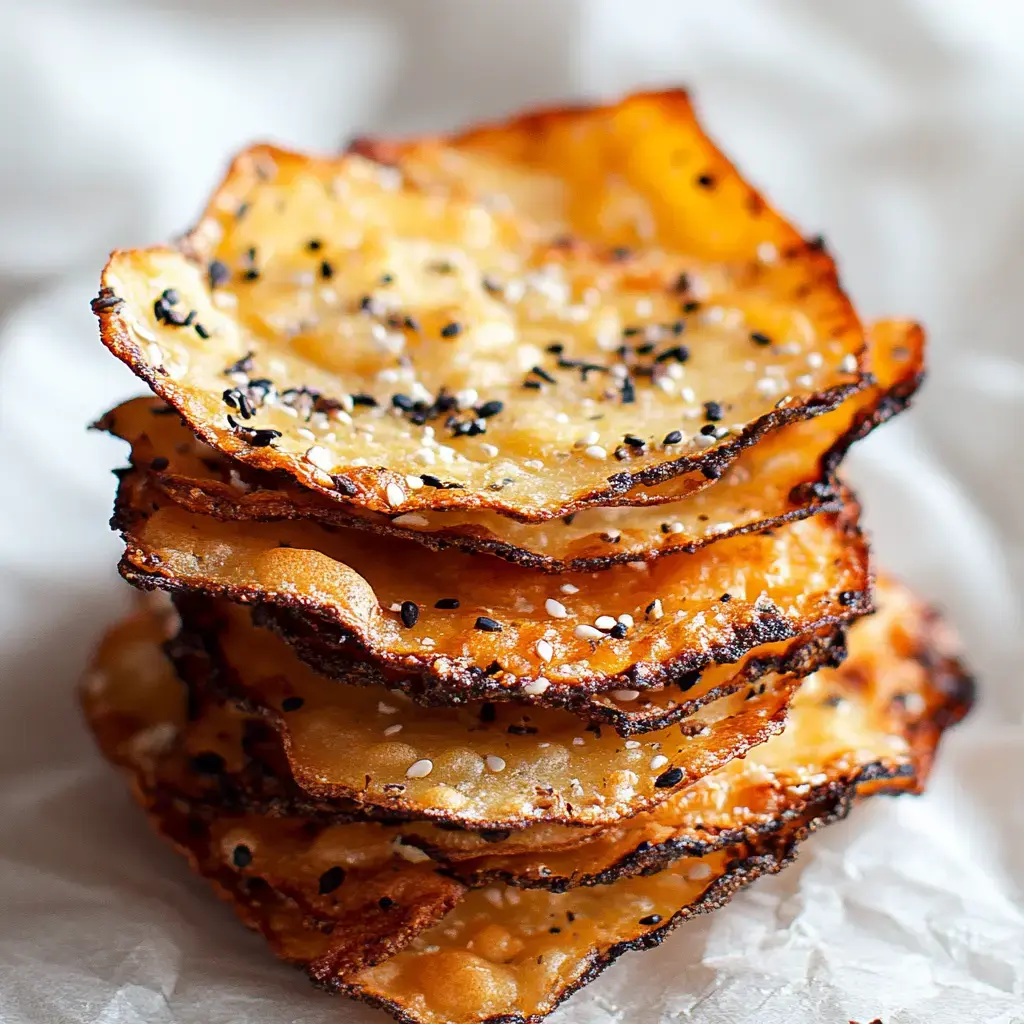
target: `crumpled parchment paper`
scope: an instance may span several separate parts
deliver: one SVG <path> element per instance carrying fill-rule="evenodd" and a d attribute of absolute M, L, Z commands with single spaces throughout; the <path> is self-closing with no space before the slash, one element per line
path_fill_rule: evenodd
<path fill-rule="evenodd" d="M 0 620 L 0 1016 L 6 1024 L 220 1024 L 383 1020 L 379 1013 L 319 994 L 270 955 L 149 832 L 114 773 L 100 762 L 78 718 L 71 689 L 97 634 L 127 602 L 114 570 L 119 545 L 106 528 L 120 446 L 83 425 L 139 386 L 99 347 L 89 305 L 107 249 L 167 237 L 190 222 L 231 150 L 258 136 L 327 149 L 354 131 L 445 127 L 540 101 L 619 92 L 639 85 L 685 81 L 695 88 L 707 122 L 754 179 L 809 231 L 824 230 L 864 315 L 915 314 L 930 326 L 932 377 L 915 411 L 857 450 L 852 473 L 864 497 L 880 560 L 945 607 L 963 634 L 982 687 L 982 706 L 947 742 L 927 798 L 876 801 L 805 845 L 797 867 L 757 884 L 723 911 L 685 926 L 658 951 L 628 956 L 557 1014 L 561 1023 L 689 1020 L 706 1024 L 951 1024 L 1024 1021 L 1024 799 L 1024 690 L 1020 678 L 1024 478 L 1021 473 L 1024 280 L 1024 8 L 1012 0 L 967 4 L 954 0 L 724 0 L 711 4 L 607 0 L 486 4 L 455 1 L 158 2 L 10 4 L 0 42 Z"/>

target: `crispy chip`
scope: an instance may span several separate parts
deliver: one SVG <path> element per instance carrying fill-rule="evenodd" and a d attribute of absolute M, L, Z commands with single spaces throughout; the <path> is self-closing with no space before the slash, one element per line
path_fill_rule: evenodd
<path fill-rule="evenodd" d="M 543 1015 L 628 949 L 651 948 L 680 921 L 721 904 L 741 885 L 784 864 L 807 831 L 845 812 L 854 789 L 861 793 L 920 788 L 941 731 L 967 711 L 972 693 L 943 627 L 902 588 L 882 582 L 882 614 L 857 626 L 851 666 L 800 701 L 790 730 L 760 749 L 760 773 L 738 765 L 719 773 L 720 785 L 699 785 L 673 822 L 665 816 L 661 824 L 693 832 L 689 845 L 675 841 L 671 865 L 634 856 L 612 884 L 562 893 L 491 886 L 468 894 L 433 927 L 426 926 L 437 904 L 415 902 L 434 876 L 424 860 L 390 867 L 406 886 L 371 909 L 361 897 L 378 893 L 370 884 L 353 897 L 354 876 L 334 870 L 349 863 L 373 875 L 384 861 L 382 828 L 368 824 L 322 829 L 296 821 L 225 815 L 218 820 L 161 790 L 151 768 L 153 743 L 138 740 L 163 725 L 176 734 L 184 704 L 157 652 L 165 628 L 149 620 L 123 628 L 105 642 L 83 694 L 85 707 L 108 756 L 128 767 L 157 830 L 173 840 L 249 925 L 262 931 L 279 956 L 304 966 L 316 983 L 386 1008 L 402 1019 L 430 1024 L 533 1019 Z M 617 829 L 573 855 L 586 864 L 616 851 Z M 413 924 L 407 924 L 406 898 L 419 908 Z M 737 806 L 757 791 L 758 806 Z M 366 912 L 352 920 L 352 900 Z M 375 966 L 357 967 L 369 955 Z M 818 766 L 828 778 L 814 778 Z"/>
<path fill-rule="evenodd" d="M 385 516 L 343 505 L 267 473 L 251 469 L 197 441 L 182 421 L 157 399 L 139 397 L 106 413 L 98 426 L 131 443 L 131 464 L 146 471 L 154 485 L 185 509 L 227 520 L 303 519 L 356 527 L 417 541 L 438 551 L 449 546 L 465 551 L 489 553 L 546 572 L 591 571 L 619 563 L 648 560 L 673 552 L 692 552 L 718 539 L 781 525 L 838 506 L 840 488 L 834 473 L 850 444 L 905 407 L 923 377 L 924 336 L 917 324 L 884 320 L 870 329 L 869 366 L 877 382 L 835 411 L 809 421 L 792 424 L 738 458 L 714 487 L 705 488 L 670 506 L 589 508 L 565 519 L 539 524 L 524 523 L 490 512 L 422 512 Z M 660 502 L 676 496 L 678 479 L 652 488 L 630 491 L 619 500 Z"/>
<path fill-rule="evenodd" d="M 659 115 L 674 123 L 671 146 L 705 154 L 714 170 L 693 178 L 666 165 L 673 153 L 653 138 L 629 154 L 629 185 L 664 229 L 658 244 L 634 254 L 608 247 L 609 238 L 588 215 L 579 221 L 587 240 L 556 238 L 561 226 L 545 210 L 501 204 L 466 187 L 474 175 L 417 182 L 357 154 L 322 160 L 260 146 L 238 157 L 196 229 L 177 248 L 116 252 L 104 271 L 97 309 L 104 343 L 180 412 L 202 441 L 256 469 L 280 470 L 329 499 L 387 515 L 435 509 L 493 510 L 529 522 L 560 517 L 678 476 L 691 476 L 683 491 L 717 477 L 737 454 L 785 425 L 832 410 L 863 386 L 864 332 L 838 284 L 831 258 L 765 210 L 701 133 L 687 106 L 666 95 Z M 603 182 L 619 179 L 625 134 L 600 144 L 589 126 L 595 114 L 580 112 L 590 159 L 588 204 L 609 201 Z M 506 169 L 523 180 L 511 193 L 528 192 L 538 172 L 524 162 Z M 637 100 L 605 114 L 636 129 Z M 567 168 L 563 187 L 575 190 L 578 163 Z M 632 167 L 641 149 L 652 157 L 646 170 Z"/>
<path fill-rule="evenodd" d="M 326 674 L 354 681 L 365 679 L 406 689 L 426 703 L 460 703 L 470 698 L 515 699 L 546 704 L 580 705 L 594 692 L 672 684 L 714 662 L 736 662 L 756 646 L 801 636 L 852 620 L 869 607 L 867 550 L 856 524 L 856 506 L 781 527 L 772 533 L 729 538 L 691 555 L 591 574 L 566 574 L 555 579 L 512 564 L 449 551 L 435 553 L 411 542 L 301 523 L 227 523 L 189 513 L 146 488 L 144 475 L 132 470 L 123 476 L 116 519 L 127 541 L 121 574 L 134 583 L 258 604 L 260 619 L 280 631 L 307 661 Z"/>

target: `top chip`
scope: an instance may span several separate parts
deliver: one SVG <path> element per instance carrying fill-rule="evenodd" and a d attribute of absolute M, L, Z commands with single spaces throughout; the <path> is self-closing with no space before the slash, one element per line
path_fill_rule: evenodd
<path fill-rule="evenodd" d="M 388 514 L 427 509 L 488 509 L 526 521 L 542 521 L 604 503 L 687 473 L 716 478 L 738 453 L 787 423 L 828 411 L 863 386 L 864 333 L 821 246 L 805 242 L 750 189 L 702 133 L 684 98 L 676 93 L 632 97 L 615 106 L 527 117 L 459 139 L 401 146 L 362 143 L 360 151 L 325 160 L 258 146 L 238 157 L 195 230 L 176 247 L 116 252 L 106 267 L 95 308 L 105 344 L 180 412 L 203 442 L 257 469 L 284 470 L 303 485 L 341 502 Z"/>

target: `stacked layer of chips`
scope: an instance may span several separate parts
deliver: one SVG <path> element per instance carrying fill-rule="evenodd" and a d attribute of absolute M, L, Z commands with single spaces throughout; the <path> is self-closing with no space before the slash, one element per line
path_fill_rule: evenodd
<path fill-rule="evenodd" d="M 862 327 L 820 242 L 804 240 L 750 188 L 701 132 L 682 93 L 636 95 L 612 106 L 533 114 L 459 136 L 394 143 L 364 140 L 327 160 L 257 146 L 237 158 L 198 226 L 174 247 L 114 253 L 94 304 L 104 340 L 156 393 L 116 407 L 99 424 L 131 444 L 130 467 L 121 471 L 113 524 L 126 540 L 121 575 L 141 588 L 170 591 L 175 607 L 147 606 L 108 634 L 82 692 L 87 715 L 105 754 L 124 769 L 151 821 L 282 958 L 303 967 L 316 983 L 428 1024 L 539 1019 L 626 950 L 649 948 L 686 917 L 719 906 L 748 881 L 789 863 L 800 840 L 868 794 L 921 790 L 942 730 L 967 712 L 972 690 L 944 626 L 895 581 L 873 579 L 856 501 L 836 472 L 849 446 L 906 405 L 923 377 L 923 332 L 903 320 Z"/>

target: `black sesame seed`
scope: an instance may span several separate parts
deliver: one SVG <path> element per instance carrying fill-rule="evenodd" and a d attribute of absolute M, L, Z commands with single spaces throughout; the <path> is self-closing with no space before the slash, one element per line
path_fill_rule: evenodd
<path fill-rule="evenodd" d="M 504 408 L 503 402 L 496 400 L 490 400 L 475 409 L 478 416 L 485 419 L 500 414 Z"/>
<path fill-rule="evenodd" d="M 556 379 L 549 373 L 539 366 L 532 367 L 530 372 L 539 377 L 546 382 L 552 384 L 556 383 Z"/>
<path fill-rule="evenodd" d="M 622 404 L 631 404 L 635 403 L 636 395 L 635 386 L 633 380 L 627 377 L 623 382 L 620 393 Z"/>
<path fill-rule="evenodd" d="M 860 593 L 856 591 L 848 590 L 839 593 L 838 597 L 840 604 L 847 607 L 856 603 L 860 597 Z"/>
<path fill-rule="evenodd" d="M 645 328 L 640 326 L 628 326 L 623 329 L 622 333 L 624 337 L 634 337 L 642 334 L 645 332 Z"/>
<path fill-rule="evenodd" d="M 719 600 L 724 603 L 731 601 L 732 597 L 731 593 L 726 592 L 721 595 Z"/>
<path fill-rule="evenodd" d="M 486 842 L 493 843 L 502 842 L 511 837 L 511 830 L 498 829 L 480 830 L 479 836 Z"/>
<path fill-rule="evenodd" d="M 218 775 L 223 773 L 225 769 L 225 761 L 221 755 L 212 751 L 203 751 L 191 758 L 190 765 L 195 772 L 206 775 Z"/>
<path fill-rule="evenodd" d="M 561 928 L 557 926 L 551 926 L 548 930 L 550 934 L 561 934 Z"/>
<path fill-rule="evenodd" d="M 435 603 L 435 609 L 446 610 L 452 610 L 460 608 L 460 601 L 456 598 L 442 598 Z"/>
<path fill-rule="evenodd" d="M 681 273 L 674 282 L 672 290 L 677 293 L 684 293 L 690 289 L 690 281 L 688 275 L 685 273 Z"/>
<path fill-rule="evenodd" d="M 269 428 L 249 428 L 237 423 L 232 416 L 228 415 L 227 419 L 234 432 L 252 447 L 266 447 L 271 445 L 274 440 L 282 435 L 280 431 Z"/>
<path fill-rule="evenodd" d="M 608 634 L 611 638 L 618 639 L 623 639 L 627 634 L 628 628 L 623 622 L 619 622 L 614 626 L 612 627 Z"/>
<path fill-rule="evenodd" d="M 772 344 L 772 340 L 767 334 L 758 331 L 750 332 L 750 340 L 755 344 L 761 346 L 769 346 Z"/>
<path fill-rule="evenodd" d="M 700 308 L 700 303 L 696 301 L 687 301 L 682 306 L 682 311 L 686 314 L 691 314 L 698 311 Z"/>
<path fill-rule="evenodd" d="M 542 384 L 538 381 L 528 380 L 524 381 L 522 387 L 529 390 L 539 390 L 542 388 Z"/>
<path fill-rule="evenodd" d="M 406 628 L 411 628 L 416 625 L 419 617 L 419 608 L 417 604 L 411 601 L 402 601 L 400 611 L 401 620 Z"/>
<path fill-rule="evenodd" d="M 159 456 L 152 459 L 150 463 L 150 468 L 156 472 L 160 472 L 168 468 L 169 464 L 169 460 L 165 457 Z"/>
<path fill-rule="evenodd" d="M 319 251 L 322 247 L 322 241 L 314 238 L 309 240 L 306 244 L 307 251 L 314 252 Z"/>
<path fill-rule="evenodd" d="M 441 481 L 438 477 L 428 474 L 421 474 L 421 478 L 426 486 L 436 489 L 464 489 L 464 485 L 452 482 Z"/>
<path fill-rule="evenodd" d="M 655 781 L 655 787 L 660 789 L 663 788 L 670 788 L 675 786 L 683 779 L 683 771 L 678 767 L 671 767 L 661 774 Z"/>
<path fill-rule="evenodd" d="M 345 870 L 339 866 L 335 866 L 326 870 L 319 878 L 318 887 L 319 894 L 324 895 L 330 894 L 339 888 L 345 880 Z"/>
<path fill-rule="evenodd" d="M 678 430 L 674 430 L 665 435 L 663 440 L 663 444 L 668 445 L 674 445 L 680 443 L 682 440 L 683 434 Z"/>
<path fill-rule="evenodd" d="M 378 407 L 378 400 L 371 395 L 360 393 L 350 395 L 350 397 L 354 406 L 371 407 Z"/>
<path fill-rule="evenodd" d="M 322 260 L 319 267 L 320 277 L 326 280 L 332 278 L 334 273 L 334 269 L 330 262 L 326 260 Z"/>
<path fill-rule="evenodd" d="M 475 628 L 482 631 L 491 632 L 499 632 L 503 630 L 502 624 L 492 618 L 485 616 L 479 616 L 475 622 Z"/>
<path fill-rule="evenodd" d="M 248 374 L 253 368 L 253 360 L 254 352 L 251 350 L 222 372 L 227 375 L 237 373 Z"/>
<path fill-rule="evenodd" d="M 704 405 L 705 418 L 710 421 L 715 422 L 722 420 L 724 417 L 724 410 L 721 404 L 716 401 L 706 401 Z"/>
<path fill-rule="evenodd" d="M 234 849 L 232 855 L 232 861 L 235 867 L 242 869 L 248 867 L 251 863 L 253 858 L 252 853 L 249 847 L 243 844 L 238 844 Z"/>
<path fill-rule="evenodd" d="M 712 188 L 716 182 L 714 178 L 711 174 L 703 173 L 698 176 L 696 180 L 698 185 L 703 188 Z"/>
<path fill-rule="evenodd" d="M 378 899 L 378 904 L 381 909 L 386 911 L 394 907 L 396 903 L 392 898 L 385 896 Z"/>
<path fill-rule="evenodd" d="M 645 917 L 640 917 L 640 924 L 661 924 L 661 914 L 649 914 Z"/>
<path fill-rule="evenodd" d="M 640 448 L 644 447 L 646 442 L 641 438 L 634 436 L 636 435 L 626 434 L 623 439 L 624 443 L 629 446 L 635 448 Z"/>
<path fill-rule="evenodd" d="M 230 270 L 226 264 L 219 260 L 212 260 L 208 267 L 207 274 L 211 288 L 215 288 L 225 284 L 229 281 L 231 275 Z"/>
<path fill-rule="evenodd" d="M 715 436 L 716 432 L 716 428 L 713 424 L 707 423 L 700 428 L 700 433 L 705 436 Z"/>
<path fill-rule="evenodd" d="M 352 480 L 341 474 L 332 476 L 332 481 L 338 491 L 348 496 L 355 496 L 358 492 L 358 488 Z"/>
<path fill-rule="evenodd" d="M 681 345 L 677 345 L 658 354 L 655 358 L 655 363 L 664 363 L 671 360 L 674 360 L 680 363 L 686 363 L 690 357 L 690 351 L 688 347 Z"/>
<path fill-rule="evenodd" d="M 194 329 L 196 333 L 200 338 L 205 340 L 210 337 L 210 333 L 204 325 L 198 322 L 194 323 Z"/>
<path fill-rule="evenodd" d="M 546 351 L 552 354 L 559 355 L 564 352 L 564 343 L 556 342 L 546 346 Z"/>
<path fill-rule="evenodd" d="M 260 276 L 259 270 L 255 268 L 248 268 L 243 273 L 243 279 L 247 281 L 252 281 L 257 280 Z"/>
<path fill-rule="evenodd" d="M 176 305 L 180 300 L 180 294 L 173 288 L 167 288 L 162 293 L 162 297 L 169 305 Z"/>
<path fill-rule="evenodd" d="M 300 710 L 304 704 L 304 698 L 297 696 L 288 696 L 282 700 L 281 706 L 283 711 L 289 712 Z"/>
<path fill-rule="evenodd" d="M 442 327 L 440 333 L 442 337 L 447 338 L 455 337 L 460 334 L 463 328 L 459 322 L 452 321 Z"/>

